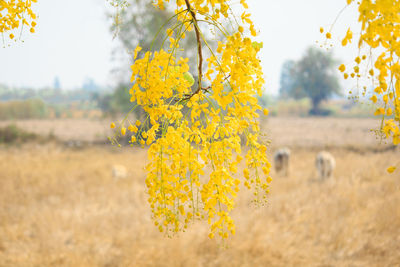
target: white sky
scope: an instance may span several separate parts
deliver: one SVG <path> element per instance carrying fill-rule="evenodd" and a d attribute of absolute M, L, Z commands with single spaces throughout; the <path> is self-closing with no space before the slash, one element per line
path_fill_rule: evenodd
<path fill-rule="evenodd" d="M 113 84 L 110 72 L 113 64 L 111 60 L 111 50 L 117 45 L 109 31 L 110 21 L 106 15 L 106 9 L 108 5 L 105 0 L 39 0 L 35 9 L 39 17 L 35 35 L 25 31 L 22 37 L 24 42 L 13 43 L 5 48 L 0 48 L 0 82 L 9 86 L 38 88 L 52 85 L 55 75 L 59 77 L 63 88 L 72 88 L 81 86 L 86 76 L 92 78 L 97 83 L 103 85 Z M 319 32 L 319 27 L 329 28 L 340 11 L 346 4 L 346 0 L 248 0 L 253 20 L 260 31 L 258 39 L 265 44 L 260 55 L 267 80 L 266 88 L 269 93 L 276 94 L 279 89 L 279 81 L 281 66 L 286 59 L 299 59 L 308 45 L 315 45 L 317 40 L 322 41 L 323 37 Z M 357 19 L 355 9 L 348 9 L 340 17 L 334 28 L 335 56 L 349 63 L 354 57 L 356 50 L 340 48 L 340 40 L 349 26 L 354 26 Z"/>

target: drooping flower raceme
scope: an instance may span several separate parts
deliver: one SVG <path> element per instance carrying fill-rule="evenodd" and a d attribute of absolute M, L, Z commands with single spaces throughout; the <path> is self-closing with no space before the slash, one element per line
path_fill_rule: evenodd
<path fill-rule="evenodd" d="M 360 78 L 367 77 L 370 82 L 363 87 L 363 95 L 368 94 L 371 101 L 377 105 L 375 115 L 382 118 L 381 132 L 387 138 L 391 138 L 393 144 L 397 146 L 400 142 L 400 66 L 399 58 L 400 54 L 400 0 L 364 0 L 356 2 L 351 0 L 347 0 L 347 4 L 357 4 L 359 12 L 359 21 L 361 25 L 361 31 L 357 41 L 361 53 L 354 60 L 354 64 L 350 66 L 350 70 L 346 72 L 346 66 L 342 64 L 338 69 L 344 73 L 344 78 L 352 77 L 361 83 Z M 341 44 L 346 47 L 355 37 L 349 28 Z"/>
<path fill-rule="evenodd" d="M 357 34 L 353 34 L 353 31 L 349 28 L 341 42 L 342 46 L 347 46 L 354 40 L 358 46 L 359 52 L 354 59 L 353 64 L 341 64 L 338 68 L 343 74 L 344 79 L 352 78 L 356 80 L 357 89 L 362 89 L 361 94 L 368 98 L 376 107 L 374 115 L 380 117 L 382 121 L 380 129 L 375 132 L 382 137 L 390 140 L 395 145 L 400 145 L 400 64 L 399 60 L 400 52 L 400 0 L 364 0 L 358 1 L 350 0 L 346 0 L 347 5 L 358 5 L 359 21 L 362 30 Z M 395 166 L 388 167 L 388 172 L 392 173 L 396 170 Z M 357 100 L 360 97 L 350 90 L 350 94 Z M 331 38 L 331 34 L 329 31 L 326 35 L 327 40 Z M 323 33 L 323 28 L 319 31 Z"/>
<path fill-rule="evenodd" d="M 235 205 L 236 196 L 242 186 L 253 189 L 256 201 L 265 201 L 271 179 L 269 175 L 270 165 L 266 156 L 267 146 L 260 142 L 260 128 L 258 122 L 261 107 L 257 103 L 257 96 L 262 94 L 264 82 L 260 61 L 257 56 L 262 44 L 252 40 L 257 33 L 247 11 L 241 13 L 241 18 L 233 22 L 234 28 L 228 30 L 224 27 L 226 18 L 233 16 L 227 0 L 176 0 L 176 26 L 165 30 L 169 46 L 156 52 L 142 51 L 140 46 L 135 49 L 131 81 L 133 85 L 130 90 L 131 100 L 141 106 L 148 115 L 144 120 L 133 123 L 125 121 L 117 128 L 122 135 L 126 135 L 126 126 L 131 137 L 131 141 L 149 145 L 146 183 L 149 201 L 155 223 L 160 231 L 175 232 L 185 229 L 189 222 L 197 218 L 207 220 L 210 226 L 210 237 L 217 235 L 223 238 L 235 233 L 235 226 L 230 214 Z M 197 70 L 189 70 L 188 58 L 181 58 L 178 54 L 179 43 L 187 34 L 196 34 Z M 201 23 L 215 27 L 225 37 L 223 42 L 219 42 L 214 52 L 207 42 L 202 31 Z M 242 160 L 242 148 L 244 144 L 245 166 L 243 173 L 238 173 L 238 165 Z M 159 0 L 154 7 L 164 8 L 165 1 Z M 241 5 L 246 10 L 247 4 L 242 0 Z M 192 73 L 197 73 L 197 82 Z M 206 59 L 204 49 L 209 53 Z"/>
<path fill-rule="evenodd" d="M 36 19 L 37 19 L 36 14 L 31 10 L 32 2 L 37 2 L 37 0 L 0 0 L 0 33 L 3 34 L 8 33 L 7 37 L 11 39 L 15 39 L 15 30 L 20 28 L 27 27 L 29 28 L 31 33 L 35 33 Z"/>

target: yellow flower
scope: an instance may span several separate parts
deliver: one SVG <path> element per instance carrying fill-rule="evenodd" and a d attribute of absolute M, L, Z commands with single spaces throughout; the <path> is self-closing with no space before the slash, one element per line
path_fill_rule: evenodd
<path fill-rule="evenodd" d="M 112 122 L 110 125 L 110 128 L 115 128 L 115 123 Z"/>
<path fill-rule="evenodd" d="M 134 51 L 134 61 L 137 57 L 138 52 L 139 52 L 143 49 L 139 46 L 137 46 Z"/>
<path fill-rule="evenodd" d="M 373 114 L 376 116 L 383 115 L 385 112 L 384 108 L 381 107 L 381 108 L 376 109 L 375 113 Z"/>
<path fill-rule="evenodd" d="M 396 170 L 396 167 L 395 166 L 391 166 L 387 168 L 387 172 L 391 174 L 392 173 Z"/>
<path fill-rule="evenodd" d="M 371 70 L 370 68 L 369 73 L 372 77 L 374 74 L 374 70 L 372 69 Z"/>
<path fill-rule="evenodd" d="M 338 69 L 342 72 L 346 71 L 345 70 L 345 65 L 343 64 L 341 64 Z"/>
<path fill-rule="evenodd" d="M 28 21 L 31 21 L 32 28 L 29 31 L 34 32 L 33 26 L 37 23 L 34 21 L 36 17 L 31 8 L 32 3 L 37 1 L 16 0 L 8 1 L 4 1 L 0 0 L 0 33 L 4 33 L 8 31 L 11 31 L 17 28 L 22 27 L 22 24 L 29 25 Z M 12 39 L 15 37 L 11 32 L 8 38 Z"/>
<path fill-rule="evenodd" d="M 166 31 L 168 36 L 172 36 L 173 32 L 173 30 L 169 28 L 170 29 L 166 29 L 168 30 Z"/>
<path fill-rule="evenodd" d="M 378 96 L 374 95 L 369 99 L 374 103 L 378 102 L 377 101 L 377 97 Z"/>
<path fill-rule="evenodd" d="M 121 127 L 121 134 L 124 136 L 126 133 L 126 128 L 125 127 Z"/>
<path fill-rule="evenodd" d="M 359 15 L 358 20 L 362 26 L 357 42 L 359 48 L 359 52 L 367 51 L 369 55 L 377 55 L 377 57 L 371 56 L 367 66 L 371 66 L 367 73 L 359 68 L 359 64 L 368 57 L 365 54 L 354 59 L 357 64 L 354 68 L 354 73 L 351 73 L 351 77 L 361 78 L 366 75 L 371 81 L 371 87 L 364 87 L 363 94 L 370 93 L 375 93 L 371 98 L 372 102 L 377 103 L 378 107 L 374 114 L 382 117 L 383 122 L 380 130 L 384 132 L 387 138 L 392 137 L 392 143 L 397 146 L 400 142 L 399 125 L 395 124 L 390 117 L 395 113 L 394 120 L 400 121 L 400 83 L 399 81 L 400 65 L 397 58 L 400 53 L 400 46 L 393 43 L 396 43 L 393 33 L 400 31 L 400 25 L 393 22 L 393 14 L 400 14 L 400 5 L 395 5 L 390 1 L 377 1 L 361 0 L 357 2 Z M 353 37 L 349 28 L 342 42 L 345 46 Z M 352 3 L 352 0 L 347 0 L 348 5 Z M 383 99 L 379 103 L 377 99 Z"/>
<path fill-rule="evenodd" d="M 331 37 L 332 37 L 330 32 L 328 32 L 327 34 L 326 32 L 326 37 L 327 39 L 331 39 Z"/>
<path fill-rule="evenodd" d="M 178 231 L 186 229 L 190 221 L 196 218 L 206 219 L 210 226 L 210 239 L 216 234 L 223 239 L 235 233 L 235 226 L 230 214 L 235 205 L 237 193 L 242 189 L 238 186 L 243 183 L 247 188 L 253 190 L 258 202 L 265 201 L 268 190 L 270 165 L 267 158 L 266 147 L 260 140 L 260 129 L 258 118 L 262 108 L 258 105 L 256 95 L 261 95 L 264 88 L 264 77 L 257 53 L 262 48 L 262 44 L 251 39 L 257 34 L 249 13 L 243 12 L 241 17 L 243 25 L 238 27 L 237 31 L 219 43 L 215 55 L 202 54 L 204 65 L 190 71 L 187 58 L 177 58 L 174 50 L 179 48 L 179 38 L 170 36 L 166 40 L 169 50 L 147 51 L 141 58 L 137 58 L 137 53 L 141 48 L 135 48 L 135 59 L 131 67 L 131 81 L 133 85 L 129 92 L 131 101 L 142 107 L 147 114 L 143 121 L 137 120 L 134 125 L 129 125 L 128 130 L 139 134 L 131 137 L 131 144 L 140 136 L 139 144 L 148 145 L 148 158 L 146 182 L 149 203 L 154 220 L 161 231 L 167 230 Z M 209 17 L 221 24 L 226 17 L 231 16 L 227 2 L 212 0 L 210 2 L 190 0 L 186 1 L 178 0 L 177 7 L 184 8 L 188 4 L 200 14 L 207 14 L 211 10 L 216 12 Z M 194 75 L 203 79 L 200 83 L 209 83 L 209 87 L 195 91 L 191 88 L 195 81 L 192 73 L 206 68 L 205 73 Z M 249 147 L 246 150 L 244 176 L 237 180 L 238 164 L 242 158 L 242 147 L 245 143 Z M 189 28 L 188 17 L 176 9 L 178 24 Z M 158 0 L 153 4 L 158 7 L 163 7 L 164 1 Z M 205 169 L 213 169 L 206 178 Z M 247 6 L 245 0 L 239 1 L 243 7 Z M 245 135 L 245 140 L 243 144 L 239 135 Z M 263 113 L 267 115 L 269 110 L 265 109 Z M 197 30 L 193 27 L 187 30 Z"/>
<path fill-rule="evenodd" d="M 266 116 L 268 116 L 269 112 L 270 111 L 266 108 L 264 109 L 263 110 L 263 114 Z"/>
<path fill-rule="evenodd" d="M 350 29 L 351 28 L 349 28 L 344 39 L 342 41 L 342 46 L 346 46 L 347 44 L 347 43 L 351 42 L 351 41 L 353 37 L 352 33 Z"/>

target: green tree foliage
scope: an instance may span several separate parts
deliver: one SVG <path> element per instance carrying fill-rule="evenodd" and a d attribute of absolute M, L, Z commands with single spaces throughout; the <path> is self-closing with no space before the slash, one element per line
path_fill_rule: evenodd
<path fill-rule="evenodd" d="M 290 61 L 286 61 L 283 66 L 280 80 L 281 86 L 280 91 L 281 97 L 287 98 L 288 96 L 298 99 L 305 97 L 310 97 L 312 104 L 312 109 L 310 110 L 310 114 L 317 115 L 323 115 L 325 112 L 319 108 L 320 103 L 335 94 L 340 94 L 340 89 L 338 80 L 335 74 L 335 61 L 330 53 L 325 53 L 318 49 L 309 47 L 303 57 L 298 62 Z"/>
<path fill-rule="evenodd" d="M 281 70 L 280 83 L 280 89 L 279 93 L 281 98 L 287 98 L 291 97 L 291 91 L 295 90 L 293 89 L 294 85 L 293 82 L 294 82 L 293 75 L 294 77 L 294 72 L 295 62 L 292 60 L 288 60 L 284 62 L 284 63 Z M 297 96 L 296 98 L 301 98 L 301 96 Z"/>

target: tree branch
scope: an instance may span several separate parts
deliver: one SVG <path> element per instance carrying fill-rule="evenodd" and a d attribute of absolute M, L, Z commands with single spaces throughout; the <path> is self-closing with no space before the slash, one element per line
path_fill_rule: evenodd
<path fill-rule="evenodd" d="M 185 0 L 186 6 L 192 17 L 195 31 L 197 43 L 198 56 L 199 60 L 198 65 L 198 86 L 197 90 L 191 95 L 197 94 L 202 88 L 201 84 L 202 76 L 202 64 L 203 60 L 202 53 L 202 49 L 200 33 L 197 21 L 195 12 L 192 10 L 190 5 L 189 0 Z"/>

